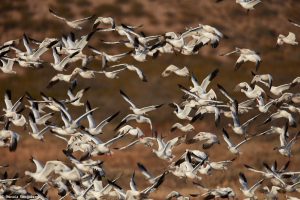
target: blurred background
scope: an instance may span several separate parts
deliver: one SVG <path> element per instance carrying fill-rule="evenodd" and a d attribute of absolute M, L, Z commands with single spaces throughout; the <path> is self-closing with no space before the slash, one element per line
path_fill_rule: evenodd
<path fill-rule="evenodd" d="M 101 107 L 94 113 L 99 121 L 120 109 L 121 113 L 106 130 L 102 138 L 111 138 L 114 134 L 113 129 L 123 117 L 129 112 L 128 105 L 120 96 L 119 89 L 124 90 L 138 106 L 143 106 L 164 103 L 165 105 L 157 111 L 150 114 L 155 129 L 168 138 L 183 134 L 179 132 L 170 133 L 170 126 L 178 121 L 167 104 L 171 102 L 181 103 L 182 92 L 178 88 L 176 84 L 191 85 L 190 79 L 174 76 L 162 78 L 160 74 L 170 63 L 180 67 L 187 66 L 200 81 L 216 68 L 221 71 L 210 87 L 217 91 L 216 83 L 220 83 L 234 96 L 240 101 L 245 100 L 245 96 L 233 90 L 236 85 L 242 81 L 250 82 L 252 78 L 251 71 L 255 68 L 253 63 L 245 63 L 238 72 L 233 71 L 237 56 L 222 57 L 218 55 L 232 50 L 236 47 L 248 48 L 259 52 L 263 60 L 258 73 L 270 73 L 273 77 L 273 86 L 291 82 L 295 77 L 300 76 L 300 55 L 299 46 L 293 46 L 285 45 L 279 48 L 275 47 L 278 35 L 293 32 L 300 38 L 300 28 L 290 25 L 288 18 L 300 23 L 300 1 L 294 0 L 265 0 L 247 15 L 247 11 L 231 0 L 225 0 L 219 4 L 212 0 L 167 0 L 163 1 L 153 0 L 146 1 L 130 0 L 70 0 L 58 1 L 46 0 L 42 2 L 37 0 L 24 1 L 12 0 L 2 0 L 0 7 L 0 39 L 1 43 L 12 39 L 21 38 L 24 33 L 37 40 L 42 40 L 46 37 L 52 37 L 61 38 L 62 34 L 68 35 L 72 30 L 61 21 L 53 17 L 48 10 L 50 8 L 68 19 L 76 19 L 93 15 L 114 18 L 117 24 L 123 23 L 127 25 L 143 25 L 138 31 L 142 31 L 147 35 L 163 34 L 169 31 L 180 33 L 191 27 L 195 27 L 199 24 L 205 24 L 213 26 L 226 35 L 229 39 L 222 39 L 218 48 L 213 49 L 209 46 L 202 47 L 198 55 L 189 56 L 169 54 L 164 54 L 155 59 L 149 58 L 145 63 L 140 63 L 131 58 L 125 58 L 121 62 L 133 64 L 142 69 L 148 78 L 148 82 L 144 83 L 137 78 L 136 74 L 127 71 L 120 74 L 120 78 L 111 80 L 99 74 L 96 79 L 84 80 L 79 78 L 79 88 L 91 87 L 82 101 L 89 100 L 93 107 Z M 238 171 L 244 171 L 252 183 L 260 177 L 250 173 L 243 168 L 244 163 L 261 169 L 263 160 L 270 163 L 276 159 L 281 165 L 288 160 L 272 149 L 280 144 L 277 135 L 264 138 L 259 138 L 250 142 L 242 147 L 243 154 L 233 164 L 231 170 L 213 173 L 211 177 L 203 175 L 203 184 L 209 188 L 213 188 L 217 186 L 228 186 L 234 188 L 239 197 Z M 29 137 L 26 130 L 12 128 L 21 134 L 21 138 L 17 152 L 10 152 L 6 149 L 1 149 L 0 165 L 6 163 L 10 165 L 9 173 L 19 172 L 22 177 L 25 169 L 34 170 L 34 165 L 28 160 L 32 156 L 41 161 L 57 159 L 67 161 L 61 150 L 65 148 L 65 143 L 50 135 L 46 135 L 45 142 L 36 141 Z M 69 86 L 65 83 L 59 83 L 51 89 L 45 89 L 48 82 L 56 73 L 52 67 L 46 65 L 41 69 L 26 69 L 16 66 L 17 74 L 13 75 L 0 74 L 1 84 L 0 95 L 4 96 L 5 89 L 12 89 L 12 97 L 14 101 L 27 91 L 36 98 L 40 100 L 40 92 L 62 99 L 68 98 L 66 92 Z M 129 188 L 129 178 L 133 170 L 137 170 L 136 162 L 142 162 L 155 174 L 162 173 L 169 163 L 156 159 L 150 149 L 146 149 L 142 146 L 137 146 L 123 152 L 115 152 L 113 159 L 108 159 L 104 156 L 98 158 L 105 161 L 105 168 L 110 178 L 122 173 L 122 178 L 118 183 L 125 188 Z M 224 160 L 233 158 L 226 149 L 221 133 L 221 128 L 216 129 L 212 124 L 213 116 L 208 116 L 196 123 L 196 132 L 205 131 L 216 133 L 221 141 L 220 145 L 212 147 L 208 152 L 212 161 Z M 170 174 L 162 187 L 152 197 L 156 199 L 161 199 L 169 192 L 176 189 L 184 194 L 196 193 L 201 191 L 193 186 L 190 181 L 180 181 Z M 109 33 L 95 33 L 89 44 L 110 54 L 122 53 L 129 50 L 120 45 L 104 45 L 101 41 L 117 41 L 122 37 Z M 294 156 L 291 163 L 291 169 L 299 170 L 300 158 L 299 160 L 300 145 L 296 145 L 294 149 Z M 183 145 L 175 149 L 176 155 L 180 155 L 185 148 L 196 149 L 201 149 L 200 143 L 193 145 Z M 83 30 L 75 32 L 76 37 L 89 33 L 92 23 L 85 25 Z M 101 61 L 91 62 L 90 69 L 100 70 Z M 142 188 L 147 185 L 141 178 L 141 174 L 137 174 L 138 187 Z M 53 62 L 52 54 L 49 50 L 43 57 L 46 61 Z M 76 117 L 84 111 L 84 107 L 71 110 Z M 249 131 L 254 133 L 266 129 L 253 125 Z M 152 134 L 148 126 L 138 125 L 147 134 Z M 221 127 L 230 122 L 222 117 Z M 248 116 L 242 116 L 242 121 L 246 121 L 253 113 Z M 70 67 L 70 71 L 76 66 L 80 66 L 79 62 Z M 279 121 L 274 123 L 280 126 L 285 122 Z M 266 116 L 260 116 L 259 121 L 265 120 Z M 240 141 L 239 137 L 233 137 L 234 141 Z M 223 99 L 221 94 L 217 92 L 218 98 Z M 128 143 L 123 141 L 116 146 Z M 294 91 L 300 91 L 298 86 Z M 296 132 L 299 128 L 290 130 Z M 5 105 L 2 99 L 1 106 Z M 55 194 L 50 194 L 55 198 Z"/>

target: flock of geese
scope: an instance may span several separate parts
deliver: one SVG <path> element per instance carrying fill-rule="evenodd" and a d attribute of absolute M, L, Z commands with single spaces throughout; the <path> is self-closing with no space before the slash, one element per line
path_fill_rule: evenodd
<path fill-rule="evenodd" d="M 260 170 L 245 164 L 246 173 L 257 173 L 262 177 L 250 186 L 244 172 L 237 172 L 241 192 L 245 199 L 257 199 L 258 188 L 262 187 L 265 193 L 263 199 L 277 200 L 279 193 L 285 193 L 286 199 L 295 200 L 299 198 L 289 196 L 293 192 L 300 192 L 300 171 L 288 170 L 290 162 L 294 156 L 293 147 L 298 139 L 300 131 L 289 131 L 290 126 L 295 130 L 300 113 L 300 93 L 291 92 L 300 89 L 300 77 L 295 77 L 284 85 L 273 85 L 272 74 L 257 74 L 262 60 L 260 54 L 250 49 L 238 48 L 220 56 L 228 56 L 235 53 L 239 55 L 233 69 L 238 70 L 246 62 L 253 62 L 252 80 L 239 83 L 234 89 L 247 97 L 245 101 L 239 102 L 230 90 L 217 83 L 217 91 L 209 87 L 219 73 L 218 69 L 213 70 L 201 81 L 186 67 L 181 68 L 174 65 L 169 66 L 162 72 L 161 77 L 177 76 L 186 77 L 190 82 L 189 86 L 178 85 L 178 90 L 182 91 L 182 98 L 178 96 L 179 102 L 170 102 L 169 105 L 179 121 L 170 127 L 171 132 L 178 131 L 184 133 L 179 136 L 167 139 L 157 132 L 152 123 L 151 113 L 159 111 L 164 104 L 143 105 L 125 91 L 120 90 L 120 98 L 127 102 L 130 110 L 114 129 L 115 135 L 109 139 L 104 140 L 105 126 L 120 116 L 120 111 L 109 114 L 102 121 L 94 118 L 93 114 L 98 112 L 98 107 L 92 106 L 90 102 L 82 100 L 89 88 L 79 88 L 78 78 L 93 79 L 99 74 L 111 79 L 117 79 L 120 72 L 131 71 L 137 74 L 137 78 L 146 83 L 147 78 L 141 69 L 133 65 L 120 62 L 123 58 L 131 56 L 138 62 L 145 62 L 149 56 L 155 58 L 159 55 L 169 53 L 188 55 L 194 55 L 207 45 L 217 48 L 220 41 L 225 35 L 212 26 L 199 24 L 197 27 L 189 28 L 182 33 L 168 32 L 163 34 L 147 36 L 143 33 L 138 33 L 141 26 L 130 26 L 123 24 L 117 24 L 113 18 L 92 16 L 78 20 L 70 21 L 49 9 L 50 14 L 62 21 L 71 28 L 81 30 L 84 23 L 94 20 L 91 31 L 87 34 L 77 38 L 73 32 L 60 38 L 46 38 L 41 42 L 24 34 L 22 39 L 6 41 L 0 48 L 1 69 L 3 73 L 17 74 L 16 65 L 26 68 L 41 68 L 49 64 L 57 74 L 49 80 L 48 89 L 60 82 L 68 82 L 67 99 L 58 99 L 41 92 L 39 98 L 35 98 L 27 92 L 19 98 L 14 97 L 12 91 L 7 89 L 4 95 L 5 106 L 1 117 L 4 127 L 0 132 L 0 146 L 15 152 L 21 139 L 21 135 L 14 131 L 14 126 L 27 128 L 28 134 L 35 140 L 44 141 L 44 135 L 49 134 L 65 142 L 66 146 L 63 152 L 72 165 L 56 160 L 49 160 L 43 164 L 36 158 L 31 158 L 36 171 L 25 171 L 25 177 L 30 177 L 31 181 L 24 185 L 16 184 L 20 179 L 19 174 L 9 178 L 6 172 L 0 178 L 0 193 L 1 199 L 17 198 L 35 196 L 40 199 L 47 199 L 47 192 L 49 188 L 55 189 L 60 199 L 68 198 L 77 199 L 148 199 L 164 182 L 168 176 L 174 176 L 181 180 L 191 181 L 202 192 L 198 194 L 181 194 L 174 190 L 167 195 L 165 199 L 189 199 L 194 197 L 208 199 L 224 198 L 235 199 L 236 191 L 229 187 L 206 188 L 201 182 L 203 176 L 214 176 L 214 172 L 220 170 L 232 170 L 231 164 L 242 155 L 241 146 L 246 146 L 249 141 L 276 134 L 279 143 L 274 149 L 279 156 L 289 157 L 289 161 L 280 168 L 275 160 L 273 164 L 262 162 Z M 137 165 L 138 171 L 133 171 L 129 183 L 129 188 L 118 183 L 121 176 L 112 177 L 105 172 L 104 167 L 105 163 L 94 156 L 113 155 L 114 151 L 129 151 L 135 144 L 150 149 L 157 158 L 165 161 L 169 165 L 160 174 L 152 175 L 151 166 L 147 167 L 138 161 Z M 89 41 L 94 35 L 115 32 L 123 38 L 118 41 L 102 41 L 103 43 L 113 45 L 123 45 L 130 50 L 119 54 L 110 55 L 89 45 Z M 235 159 L 219 161 L 213 161 L 206 152 L 215 145 L 224 142 Z M 212 115 L 216 127 L 222 130 L 222 136 L 209 132 L 196 132 L 194 124 L 199 120 L 205 120 L 208 115 Z M 290 31 L 287 36 L 280 34 L 277 39 L 277 45 L 297 45 L 295 34 Z M 203 149 L 187 149 L 179 156 L 173 155 L 173 150 L 184 143 L 189 144 L 200 143 Z M 236 0 L 240 5 L 249 11 L 260 2 L 259 0 Z M 142 173 L 149 187 L 141 188 L 136 185 L 135 173 Z M 101 61 L 101 68 L 97 70 L 89 69 L 89 63 L 95 60 Z M 80 116 L 75 116 L 70 111 L 72 107 L 84 107 L 85 109 Z M 153 134 L 148 137 L 137 124 L 146 124 Z M 259 133 L 250 133 L 249 130 L 253 130 L 254 124 L 267 128 Z M 48 51 L 52 51 L 53 61 L 42 60 L 42 56 Z M 228 127 L 220 127 L 220 122 L 226 118 L 230 120 Z M 273 121 L 285 122 L 280 126 L 274 126 Z M 70 69 L 75 63 L 80 63 L 81 67 Z M 232 135 L 237 135 L 238 141 L 232 141 Z M 291 24 L 300 27 L 296 22 L 289 20 Z M 80 151 L 80 159 L 73 155 Z M 4 164 L 0 170 L 5 170 L 8 166 Z M 36 183 L 43 183 L 42 187 L 38 188 Z M 87 126 L 82 125 L 84 120 L 88 122 Z M 122 140 L 122 145 L 114 145 Z M 136 126 L 131 125 L 134 120 Z"/>

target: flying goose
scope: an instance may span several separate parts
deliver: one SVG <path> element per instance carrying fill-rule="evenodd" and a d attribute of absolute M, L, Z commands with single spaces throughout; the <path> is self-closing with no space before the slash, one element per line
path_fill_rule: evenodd
<path fill-rule="evenodd" d="M 251 187 L 249 188 L 247 179 L 246 179 L 245 175 L 241 172 L 239 174 L 239 181 L 242 187 L 241 189 L 240 187 L 240 189 L 245 197 L 252 199 L 252 198 L 257 199 L 256 195 L 255 197 L 255 192 L 261 185 L 264 180 L 265 179 L 262 179 L 257 182 Z"/>
<path fill-rule="evenodd" d="M 279 35 L 277 39 L 277 44 L 275 44 L 279 46 L 280 45 L 287 44 L 294 45 L 298 45 L 298 42 L 296 41 L 296 37 L 294 33 L 290 32 L 289 33 L 287 36 L 285 36 L 281 34 Z"/>
<path fill-rule="evenodd" d="M 187 67 L 185 67 L 181 68 L 181 69 L 174 65 L 170 65 L 162 72 L 161 76 L 163 77 L 167 77 L 171 74 L 173 73 L 179 76 L 184 76 L 182 77 L 189 76 L 189 71 Z"/>
<path fill-rule="evenodd" d="M 115 118 L 120 112 L 116 112 L 116 113 L 108 117 L 103 120 L 98 124 L 96 124 L 95 120 L 92 115 L 92 112 L 90 112 L 87 116 L 88 121 L 89 125 L 89 127 L 85 129 L 89 134 L 93 135 L 97 135 L 103 133 L 103 128 Z M 86 112 L 88 112 L 92 110 L 89 100 L 88 102 L 87 100 L 86 105 Z"/>
<path fill-rule="evenodd" d="M 137 76 L 138 74 L 139 79 L 143 81 L 143 82 L 147 82 L 147 79 L 145 75 L 142 70 L 137 67 L 136 67 L 133 65 L 128 64 L 124 63 L 120 64 L 119 64 L 111 66 L 108 68 L 120 67 L 118 66 L 123 66 L 130 71 L 132 71 L 136 72 Z"/>
<path fill-rule="evenodd" d="M 67 100 L 71 102 L 71 105 L 76 106 L 80 106 L 84 105 L 84 103 L 80 102 L 81 98 L 84 96 L 85 92 L 89 90 L 90 88 L 91 87 L 87 87 L 78 91 L 74 96 L 74 93 L 73 92 L 77 85 L 77 83 L 76 78 L 72 83 L 67 92 L 68 97 L 69 95 L 69 100 Z"/>
<path fill-rule="evenodd" d="M 289 126 L 296 127 L 297 125 L 297 124 L 294 117 L 293 117 L 291 113 L 290 113 L 285 110 L 278 109 L 277 112 L 274 113 L 269 116 L 263 123 L 264 124 L 266 124 L 276 119 L 282 118 L 286 118 L 288 120 Z"/>
<path fill-rule="evenodd" d="M 8 147 L 9 149 L 9 151 L 15 151 L 17 148 L 18 142 L 20 138 L 20 135 L 17 133 L 13 131 L 9 130 L 10 121 L 6 122 L 4 129 L 0 130 L 0 146 L 3 147 Z"/>
<path fill-rule="evenodd" d="M 129 125 L 126 125 L 124 126 L 117 131 L 120 134 L 126 133 L 131 135 L 137 138 L 143 137 L 144 135 L 143 131 L 138 127 L 134 128 L 133 127 Z"/>
<path fill-rule="evenodd" d="M 53 68 L 58 71 L 64 71 L 65 69 L 67 64 L 71 62 L 72 58 L 78 54 L 79 52 L 80 51 L 75 51 L 75 52 L 66 56 L 61 60 L 57 51 L 56 48 L 52 48 L 53 50 L 54 63 L 50 63 Z"/>
<path fill-rule="evenodd" d="M 84 18 L 72 21 L 67 20 L 67 19 L 56 14 L 53 10 L 49 8 L 49 10 L 50 14 L 59 19 L 65 22 L 68 26 L 72 28 L 81 30 L 82 29 L 81 24 L 82 24 L 94 18 L 95 17 L 94 15 L 89 17 Z"/>
<path fill-rule="evenodd" d="M 179 139 L 180 138 L 176 137 L 168 141 L 167 143 L 163 141 L 164 140 L 159 137 L 157 137 L 156 140 L 158 145 L 158 149 L 157 150 L 155 149 L 152 150 L 157 156 L 158 157 L 164 160 L 170 160 L 170 161 L 175 157 L 172 153 L 172 150 L 177 143 L 178 143 Z"/>
<path fill-rule="evenodd" d="M 259 75 L 255 74 L 252 70 L 251 73 L 253 76 L 253 78 L 251 82 L 251 85 L 253 85 L 258 82 L 265 83 L 267 82 L 269 84 L 264 84 L 269 88 L 271 88 L 272 87 L 273 79 L 271 75 L 269 74 L 261 74 Z"/>
<path fill-rule="evenodd" d="M 242 141 L 236 145 L 234 145 L 231 141 L 229 136 L 226 130 L 223 127 L 223 136 L 224 140 L 227 144 L 228 147 L 227 147 L 231 153 L 235 154 L 239 154 L 241 153 L 239 149 L 240 146 L 250 140 L 252 138 L 246 138 Z"/>
<path fill-rule="evenodd" d="M 226 56 L 230 55 L 234 53 L 236 53 L 241 54 L 236 62 L 235 67 L 235 71 L 239 69 L 243 63 L 248 62 L 254 62 L 256 65 L 256 71 L 257 71 L 259 67 L 262 60 L 258 53 L 252 50 L 248 49 L 241 49 L 236 47 L 234 51 L 225 54 L 221 54 L 221 56 Z M 243 0 L 237 0 L 240 1 L 245 1 Z"/>
<path fill-rule="evenodd" d="M 44 135 L 46 132 L 50 127 L 47 126 L 41 130 L 39 130 L 36 123 L 35 118 L 32 112 L 30 112 L 29 115 L 29 124 L 31 128 L 32 132 L 29 132 L 29 136 L 30 135 L 35 139 L 43 141 L 44 137 Z"/>
<path fill-rule="evenodd" d="M 81 71 L 80 68 L 75 68 L 72 72 L 71 74 L 57 74 L 53 77 L 51 79 L 46 87 L 48 89 L 52 87 L 60 81 L 63 81 L 68 83 L 75 79 L 76 78 L 80 72 Z"/>
<path fill-rule="evenodd" d="M 129 97 L 121 90 L 120 89 L 120 93 L 122 97 L 126 102 L 130 104 L 130 110 L 132 110 L 135 115 L 146 115 L 146 113 L 157 109 L 161 107 L 162 105 L 163 107 L 163 104 L 155 105 L 139 108 L 134 105 L 136 104 L 133 104 Z"/>

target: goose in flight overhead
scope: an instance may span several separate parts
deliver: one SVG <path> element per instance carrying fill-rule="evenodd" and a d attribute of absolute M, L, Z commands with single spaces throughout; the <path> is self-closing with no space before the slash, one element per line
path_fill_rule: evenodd
<path fill-rule="evenodd" d="M 221 56 L 226 56 L 230 55 L 234 53 L 236 53 L 241 54 L 236 62 L 235 67 L 235 71 L 239 69 L 242 65 L 244 63 L 249 61 L 250 62 L 254 62 L 256 65 L 256 71 L 258 71 L 258 69 L 262 60 L 258 53 L 252 50 L 243 48 L 245 49 L 238 48 L 236 47 L 234 51 L 225 54 L 221 54 Z"/>
<path fill-rule="evenodd" d="M 132 110 L 134 114 L 139 115 L 146 115 L 146 113 L 157 109 L 161 107 L 162 105 L 163 107 L 163 104 L 147 106 L 147 107 L 140 108 L 136 107 L 125 93 L 121 90 L 120 89 L 120 93 L 123 99 L 130 104 L 130 110 Z"/>
<path fill-rule="evenodd" d="M 95 17 L 94 15 L 89 17 L 84 18 L 72 21 L 67 20 L 67 19 L 56 14 L 53 10 L 49 8 L 49 12 L 52 13 L 50 14 L 57 18 L 64 21 L 68 26 L 72 28 L 81 30 L 82 29 L 81 25 L 86 22 L 94 18 Z"/>
<path fill-rule="evenodd" d="M 279 46 L 280 45 L 287 44 L 294 45 L 298 45 L 298 42 L 296 41 L 296 37 L 294 33 L 290 32 L 289 33 L 287 36 L 285 36 L 281 34 L 279 35 L 277 39 L 277 44 L 275 44 Z"/>
<path fill-rule="evenodd" d="M 137 138 L 143 137 L 144 135 L 143 131 L 138 127 L 134 128 L 133 127 L 129 125 L 126 125 L 124 126 L 117 131 L 120 134 L 126 133 L 131 135 Z"/>

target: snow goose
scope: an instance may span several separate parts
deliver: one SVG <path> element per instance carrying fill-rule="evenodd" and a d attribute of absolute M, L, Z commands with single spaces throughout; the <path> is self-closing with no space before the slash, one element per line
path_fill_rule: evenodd
<path fill-rule="evenodd" d="M 269 116 L 263 123 L 264 124 L 266 124 L 276 119 L 283 118 L 287 119 L 289 124 L 289 126 L 296 127 L 297 125 L 297 124 L 294 117 L 293 117 L 291 113 L 287 112 L 286 110 L 282 110 L 278 109 L 277 112 L 274 113 Z"/>
<path fill-rule="evenodd" d="M 186 119 L 190 121 L 191 119 L 192 121 L 192 117 L 188 116 L 190 113 L 192 109 L 189 105 L 185 105 L 183 109 L 177 104 L 173 102 L 174 103 L 170 103 L 169 106 L 174 107 L 175 107 L 175 110 L 172 112 L 180 119 Z"/>
<path fill-rule="evenodd" d="M 137 76 L 138 74 L 139 79 L 143 81 L 143 82 L 147 82 L 147 79 L 145 75 L 142 70 L 137 67 L 136 67 L 133 65 L 128 64 L 124 63 L 120 64 L 119 64 L 111 66 L 109 67 L 112 68 L 122 66 L 123 66 L 130 71 L 132 71 L 136 72 Z"/>
<path fill-rule="evenodd" d="M 246 82 L 242 82 L 238 84 L 235 88 L 236 91 L 240 91 L 245 94 L 248 98 L 253 99 L 258 98 L 260 96 L 265 95 L 265 91 L 260 87 L 257 85 L 253 86 L 255 87 L 253 88 Z"/>
<path fill-rule="evenodd" d="M 31 161 L 35 164 L 36 168 L 36 170 L 35 172 L 25 171 L 25 175 L 32 177 L 35 181 L 40 182 L 48 182 L 50 177 L 50 174 L 55 170 L 61 168 L 59 167 L 64 167 L 61 163 L 60 161 L 47 161 L 44 167 L 37 159 L 31 158 Z"/>
<path fill-rule="evenodd" d="M 181 68 L 181 69 L 174 65 L 170 65 L 162 72 L 161 76 L 162 74 L 162 77 L 167 77 L 172 73 L 177 74 L 175 75 L 186 77 L 184 76 L 189 76 L 189 71 L 187 67 L 185 67 Z"/>
<path fill-rule="evenodd" d="M 153 111 L 161 107 L 162 105 L 163 107 L 163 104 L 155 105 L 153 105 L 145 107 L 140 108 L 136 107 L 127 95 L 121 90 L 120 89 L 120 93 L 122 97 L 126 102 L 130 104 L 130 105 L 129 109 L 132 110 L 135 115 L 144 115 L 148 112 Z"/>
<path fill-rule="evenodd" d="M 232 104 L 230 108 L 232 116 L 233 122 L 233 126 L 232 124 L 228 124 L 228 126 L 232 128 L 233 131 L 237 134 L 242 135 L 246 135 L 249 124 L 259 117 L 260 114 L 258 114 L 253 117 L 249 119 L 241 125 L 238 114 L 238 102 L 235 100 Z"/>
<path fill-rule="evenodd" d="M 138 127 L 134 128 L 133 127 L 129 125 L 126 125 L 124 126 L 117 131 L 117 133 L 121 134 L 126 133 L 131 135 L 137 138 L 143 137 L 144 135 L 143 131 Z"/>
<path fill-rule="evenodd" d="M 256 99 L 258 103 L 258 105 L 257 106 L 259 111 L 263 113 L 267 113 L 270 107 L 276 103 L 275 100 L 272 100 L 268 102 L 265 104 L 263 96 L 260 96 L 256 98 Z"/>
<path fill-rule="evenodd" d="M 15 62 L 15 59 L 7 58 L 1 58 L 0 61 L 1 59 L 2 66 L 0 66 L 0 70 L 1 69 L 3 73 L 10 74 L 16 74 L 16 71 L 13 71 L 13 66 Z"/>
<path fill-rule="evenodd" d="M 271 75 L 269 74 L 261 74 L 259 75 L 255 74 L 252 70 L 251 73 L 253 76 L 253 78 L 251 82 L 251 85 L 253 85 L 258 82 L 264 83 L 268 88 L 271 88 L 272 87 L 273 79 Z M 266 85 L 265 83 L 267 82 L 268 84 Z"/>
<path fill-rule="evenodd" d="M 265 179 L 262 179 L 257 182 L 251 187 L 249 188 L 247 179 L 246 179 L 245 175 L 241 172 L 239 174 L 239 181 L 242 187 L 240 189 L 245 197 L 252 199 L 257 199 L 256 195 L 255 197 L 255 192 L 261 185 L 264 180 Z"/>
<path fill-rule="evenodd" d="M 137 165 L 142 174 L 150 184 L 154 184 L 157 180 L 159 178 L 160 178 L 162 174 L 159 175 L 155 177 L 151 174 L 150 173 L 144 165 L 140 163 L 137 163 Z"/>
<path fill-rule="evenodd" d="M 117 130 L 118 129 L 125 124 L 130 121 L 134 120 L 138 123 L 148 123 L 150 127 L 151 131 L 152 129 L 152 124 L 151 119 L 142 115 L 133 114 L 129 114 L 123 118 L 119 124 L 114 130 Z"/>
<path fill-rule="evenodd" d="M 296 142 L 296 139 L 297 141 L 299 134 L 300 136 L 300 132 L 298 132 L 288 143 L 287 138 L 288 140 L 287 132 L 284 132 L 286 133 L 280 135 L 280 147 L 275 147 L 274 150 L 278 150 L 281 155 L 282 153 L 282 155 L 287 157 L 291 157 L 291 153 L 292 147 Z"/>
<path fill-rule="evenodd" d="M 195 129 L 193 125 L 189 123 L 185 125 L 183 125 L 179 123 L 174 123 L 176 124 L 173 124 L 170 130 L 172 132 L 178 129 L 183 132 L 190 132 L 194 130 Z"/>
<path fill-rule="evenodd" d="M 9 151 L 15 151 L 17 148 L 18 142 L 20 138 L 19 134 L 13 131 L 9 130 L 10 121 L 6 122 L 4 129 L 0 130 L 0 146 L 3 147 L 9 147 Z"/>
<path fill-rule="evenodd" d="M 236 0 L 236 3 L 241 5 L 243 8 L 247 10 L 248 13 L 250 11 L 248 10 L 252 10 L 254 9 L 254 5 L 255 6 L 260 3 L 261 3 L 261 0 Z"/>
<path fill-rule="evenodd" d="M 78 91 L 74 96 L 74 93 L 73 92 L 77 85 L 77 81 L 75 80 L 74 80 L 71 85 L 67 92 L 67 94 L 69 98 L 70 99 L 66 100 L 71 102 L 71 105 L 76 106 L 82 106 L 85 104 L 81 102 L 80 102 L 86 91 L 87 92 L 90 88 L 91 87 L 87 87 Z"/>
<path fill-rule="evenodd" d="M 297 27 L 300 27 L 300 24 L 296 23 L 294 20 L 288 19 L 289 22 L 293 25 Z"/>
<path fill-rule="evenodd" d="M 40 104 L 36 102 L 32 102 L 31 110 L 33 115 L 33 119 L 34 123 L 36 123 L 38 125 L 45 125 L 47 124 L 49 119 L 53 117 L 52 116 L 55 114 L 53 112 L 49 113 L 44 114 L 46 115 L 41 116 L 40 114 L 40 110 L 39 106 Z"/>
<path fill-rule="evenodd" d="M 24 95 L 22 96 L 13 104 L 12 103 L 11 90 L 7 89 L 4 96 L 4 100 L 6 108 L 3 108 L 4 113 L 5 112 L 4 116 L 7 118 L 16 118 L 18 114 L 17 112 L 21 105 L 22 105 L 22 101 L 24 97 Z"/>
<path fill-rule="evenodd" d="M 52 87 L 60 81 L 63 81 L 68 83 L 75 79 L 76 78 L 80 72 L 80 68 L 75 68 L 72 72 L 71 74 L 59 74 L 61 73 L 54 75 L 56 76 L 52 77 L 48 84 L 46 88 L 48 89 Z"/>
<path fill-rule="evenodd" d="M 221 56 L 226 56 L 230 55 L 234 53 L 236 53 L 241 54 L 236 62 L 235 67 L 235 71 L 239 69 L 243 63 L 250 61 L 250 62 L 254 62 L 256 65 L 256 71 L 257 71 L 259 67 L 262 60 L 258 53 L 252 50 L 248 49 L 242 49 L 235 47 L 237 48 L 233 51 L 225 54 L 221 54 Z"/>
<path fill-rule="evenodd" d="M 277 46 L 285 44 L 296 45 L 298 45 L 298 42 L 296 41 L 296 37 L 294 33 L 290 32 L 289 33 L 287 36 L 285 36 L 281 34 L 278 36 L 277 40 L 277 44 L 276 44 Z"/>
<path fill-rule="evenodd" d="M 30 112 L 29 115 L 29 124 L 31 128 L 31 130 L 33 131 L 29 132 L 29 136 L 30 135 L 35 139 L 43 141 L 44 137 L 44 135 L 49 128 L 48 126 L 47 126 L 41 130 L 38 129 L 34 116 L 32 112 Z"/>
<path fill-rule="evenodd" d="M 64 71 L 66 66 L 70 61 L 71 63 L 72 58 L 78 54 L 79 52 L 80 51 L 75 51 L 75 52 L 66 56 L 61 60 L 56 49 L 57 48 L 53 48 L 53 51 L 54 63 L 50 63 L 53 68 L 58 71 Z"/>
<path fill-rule="evenodd" d="M 179 139 L 180 138 L 176 137 L 170 140 L 166 143 L 159 137 L 157 137 L 156 140 L 157 140 L 158 148 L 157 150 L 155 149 L 152 150 L 157 156 L 158 157 L 164 160 L 168 160 L 170 161 L 175 157 L 172 153 L 172 149 L 178 144 Z"/>
<path fill-rule="evenodd" d="M 239 149 L 240 146 L 250 140 L 252 138 L 247 138 L 242 141 L 236 145 L 234 145 L 230 139 L 230 138 L 226 130 L 223 127 L 223 136 L 224 140 L 227 144 L 229 151 L 234 154 L 241 154 L 240 150 Z"/>
<path fill-rule="evenodd" d="M 70 27 L 72 28 L 81 30 L 82 29 L 81 24 L 82 24 L 94 18 L 96 16 L 91 16 L 84 18 L 76 20 L 70 21 L 65 18 L 58 15 L 51 9 L 49 7 L 49 11 L 51 15 L 63 21 Z"/>
<path fill-rule="evenodd" d="M 213 133 L 205 132 L 200 132 L 196 134 L 192 139 L 192 141 L 206 141 L 202 144 L 202 148 L 204 149 L 208 149 L 210 148 L 215 144 L 220 144 L 218 137 L 214 134 Z"/>

